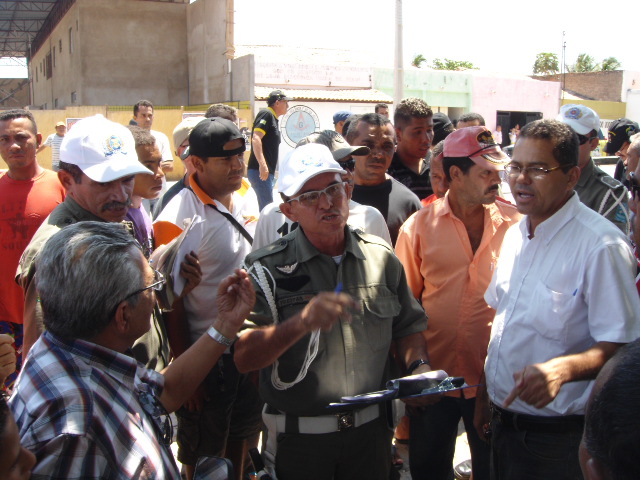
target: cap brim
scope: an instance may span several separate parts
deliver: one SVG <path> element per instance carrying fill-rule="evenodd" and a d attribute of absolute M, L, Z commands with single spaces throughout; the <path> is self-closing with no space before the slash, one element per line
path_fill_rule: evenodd
<path fill-rule="evenodd" d="M 291 197 L 297 194 L 304 185 L 306 183 L 313 178 L 318 175 L 325 173 L 335 173 L 344 174 L 348 173 L 345 170 L 336 168 L 327 168 L 322 170 L 314 171 L 310 176 L 301 175 L 294 184 L 290 185 L 285 191 L 278 189 L 279 193 L 282 193 L 288 197 Z"/>
<path fill-rule="evenodd" d="M 489 170 L 496 170 L 500 171 L 505 169 L 503 168 L 510 162 L 510 158 L 501 150 L 495 150 L 490 152 L 481 154 L 477 156 L 471 157 L 472 161 L 478 165 Z"/>
<path fill-rule="evenodd" d="M 340 148 L 332 152 L 333 157 L 337 162 L 344 158 L 350 155 L 362 156 L 363 155 L 369 155 L 370 151 L 369 147 L 363 146 L 357 146 L 353 147 L 348 147 Z"/>
<path fill-rule="evenodd" d="M 83 173 L 92 180 L 97 182 L 104 183 L 110 182 L 125 177 L 138 174 L 146 174 L 153 175 L 153 172 L 152 172 L 139 163 L 135 164 L 131 162 L 123 162 L 122 159 L 117 158 L 110 161 L 89 166 L 79 166 Z"/>
<path fill-rule="evenodd" d="M 582 135 L 586 135 L 594 129 L 589 129 L 589 128 L 576 121 L 569 119 L 562 117 L 564 116 L 558 115 L 557 120 L 562 122 L 570 126 L 577 134 Z"/>
<path fill-rule="evenodd" d="M 616 140 L 612 142 L 610 141 L 607 142 L 604 148 L 605 152 L 606 153 L 610 155 L 615 155 L 617 151 L 619 151 L 622 146 L 624 145 L 625 141 L 624 139 L 619 139 L 619 141 L 616 137 Z"/>

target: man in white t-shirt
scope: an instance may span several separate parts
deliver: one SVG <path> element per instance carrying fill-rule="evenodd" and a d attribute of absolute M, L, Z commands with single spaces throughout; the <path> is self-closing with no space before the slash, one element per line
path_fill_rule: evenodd
<path fill-rule="evenodd" d="M 60 153 L 60 146 L 67 130 L 65 122 L 60 121 L 56 123 L 55 128 L 56 132 L 48 136 L 44 143 L 41 144 L 36 151 L 36 154 L 40 152 L 47 147 L 51 147 L 52 151 L 52 171 L 59 171 Z"/>
<path fill-rule="evenodd" d="M 154 117 L 154 108 L 152 103 L 146 100 L 141 100 L 134 105 L 133 115 L 137 125 L 149 131 L 155 137 L 157 145 L 162 156 L 162 168 L 165 173 L 173 170 L 173 157 L 171 148 L 168 137 L 164 133 L 151 129 Z"/>

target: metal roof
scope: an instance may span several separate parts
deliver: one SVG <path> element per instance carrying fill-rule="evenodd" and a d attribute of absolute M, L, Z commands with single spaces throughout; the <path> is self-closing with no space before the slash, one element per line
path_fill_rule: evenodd
<path fill-rule="evenodd" d="M 0 57 L 26 57 L 34 39 L 42 27 L 56 3 L 61 3 L 57 0 L 43 0 L 39 1 L 29 0 L 19 0 L 15 1 L 4 0 L 0 2 Z"/>

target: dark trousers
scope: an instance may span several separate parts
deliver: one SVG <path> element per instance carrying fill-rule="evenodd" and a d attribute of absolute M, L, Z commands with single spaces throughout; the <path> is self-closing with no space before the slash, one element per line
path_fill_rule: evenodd
<path fill-rule="evenodd" d="M 413 480 L 452 480 L 454 476 L 452 465 L 459 421 L 463 419 L 471 453 L 473 476 L 474 480 L 489 480 L 490 450 L 490 445 L 479 438 L 473 425 L 475 399 L 466 399 L 450 397 L 444 397 L 437 403 L 409 415 L 410 421 L 410 428 L 409 451 L 411 476 Z"/>
<path fill-rule="evenodd" d="M 502 422 L 494 416 L 492 423 L 491 464 L 491 480 L 582 480 L 583 478 L 579 464 L 578 450 L 582 434 L 582 430 L 578 425 L 563 427 L 562 431 L 549 433 L 540 431 L 522 430 Z"/>
<path fill-rule="evenodd" d="M 383 416 L 354 429 L 324 434 L 290 434 L 282 433 L 278 435 L 278 448 L 276 456 L 276 472 L 279 480 L 354 480 L 360 479 L 373 480 L 388 480 L 390 465 L 390 448 L 392 432 Z"/>

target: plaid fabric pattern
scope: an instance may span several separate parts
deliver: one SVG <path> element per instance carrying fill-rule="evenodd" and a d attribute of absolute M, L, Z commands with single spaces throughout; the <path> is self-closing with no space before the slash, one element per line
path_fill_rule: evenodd
<path fill-rule="evenodd" d="M 156 422 L 140 403 L 140 391 L 159 393 L 163 386 L 163 377 L 127 356 L 86 341 L 65 341 L 46 331 L 31 350 L 16 384 L 16 388 L 9 402 L 19 428 L 22 445 L 32 451 L 37 457 L 32 479 L 179 479 L 180 475 L 169 448 L 162 443 Z"/>

